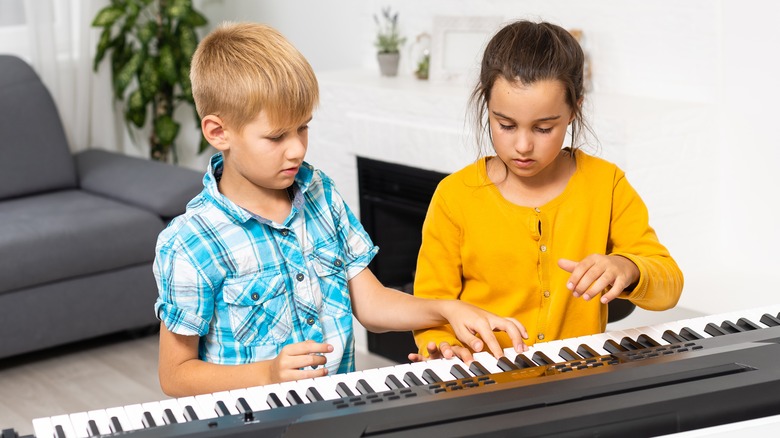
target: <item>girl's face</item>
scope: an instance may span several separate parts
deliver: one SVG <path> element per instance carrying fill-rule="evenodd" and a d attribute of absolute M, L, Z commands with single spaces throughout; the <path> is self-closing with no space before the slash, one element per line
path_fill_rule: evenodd
<path fill-rule="evenodd" d="M 555 166 L 550 166 L 560 154 L 569 124 L 573 119 L 574 113 L 566 101 L 566 95 L 561 82 L 553 80 L 541 80 L 527 86 L 519 81 L 511 82 L 500 76 L 494 84 L 488 104 L 488 116 L 494 149 L 499 159 L 506 164 L 510 177 L 514 176 L 525 182 L 537 181 L 541 182 L 553 176 L 548 173 L 554 172 Z"/>

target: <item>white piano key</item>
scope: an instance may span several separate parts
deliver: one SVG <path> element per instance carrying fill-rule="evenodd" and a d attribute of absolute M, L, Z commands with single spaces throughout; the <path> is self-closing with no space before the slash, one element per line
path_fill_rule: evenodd
<path fill-rule="evenodd" d="M 57 426 L 61 426 L 67 438 L 72 438 L 77 436 L 71 424 L 69 415 L 59 415 L 51 417 L 52 426 L 56 437 L 56 430 Z"/>
<path fill-rule="evenodd" d="M 440 359 L 428 361 L 429 367 L 432 370 L 444 381 L 448 381 L 457 380 L 457 378 L 451 374 L 451 370 L 454 365 L 459 365 L 468 371 L 468 366 L 463 361 L 456 357 L 448 359 Z"/>
<path fill-rule="evenodd" d="M 184 406 L 180 405 L 179 400 L 175 399 L 168 399 L 160 401 L 160 407 L 163 412 L 163 417 L 165 409 L 169 409 L 173 414 L 175 418 L 177 423 L 183 423 L 187 421 L 184 417 Z M 167 424 L 166 422 L 162 424 Z"/>
<path fill-rule="evenodd" d="M 378 369 L 378 368 L 364 370 L 362 374 L 362 378 L 371 386 L 375 393 L 379 393 L 391 390 L 390 389 L 385 382 L 387 377 L 390 373 L 389 368 Z"/>
<path fill-rule="evenodd" d="M 212 394 L 216 406 L 216 402 L 222 401 L 228 410 L 230 415 L 238 414 L 238 410 L 236 407 L 236 397 L 229 391 L 222 391 L 213 393 Z"/>
<path fill-rule="evenodd" d="M 141 404 L 143 411 L 150 413 L 154 421 L 156 427 L 164 425 L 163 414 L 162 409 L 159 402 L 147 402 Z"/>
<path fill-rule="evenodd" d="M 195 398 L 200 407 L 200 412 L 204 413 L 204 417 L 199 416 L 200 419 L 211 418 L 217 418 L 216 408 L 215 410 L 216 401 L 212 394 L 207 393 L 205 394 L 196 395 Z"/>
<path fill-rule="evenodd" d="M 545 354 L 556 363 L 564 362 L 564 359 L 559 356 L 559 352 L 562 347 L 566 345 L 563 341 L 555 340 L 556 341 L 543 342 L 534 344 L 529 350 L 526 355 L 530 358 L 532 358 L 534 353 L 538 351 Z"/>
<path fill-rule="evenodd" d="M 311 403 L 311 402 L 306 396 L 306 391 L 311 387 L 315 386 L 314 380 L 310 378 L 311 379 L 305 379 L 281 383 L 279 386 L 278 394 L 280 398 L 286 405 L 291 405 L 287 398 L 289 391 L 294 391 L 300 397 L 304 404 Z"/>
<path fill-rule="evenodd" d="M 487 369 L 491 373 L 498 373 L 502 372 L 500 368 L 498 368 L 497 364 L 497 360 L 491 353 L 487 352 L 478 352 L 473 354 L 474 359 Z M 514 351 L 511 347 L 509 348 Z"/>
<path fill-rule="evenodd" d="M 270 385 L 258 386 L 247 388 L 244 398 L 245 398 L 254 411 L 261 411 L 271 409 L 271 408 L 267 401 L 269 393 L 277 393 L 279 390 L 280 384 L 272 384 Z"/>
<path fill-rule="evenodd" d="M 183 413 L 187 406 L 191 406 L 199 420 L 211 419 L 216 417 L 216 413 L 212 409 L 208 410 L 204 408 L 198 400 L 193 396 L 189 396 L 185 397 L 182 397 L 178 399 L 179 404 Z"/>
<path fill-rule="evenodd" d="M 111 418 L 116 417 L 119 422 L 121 426 L 123 431 L 130 431 L 138 429 L 130 420 L 128 415 L 128 411 L 127 407 L 115 407 L 111 408 L 107 408 L 105 411 L 106 416 L 108 419 L 108 426 L 110 431 L 111 423 Z"/>
<path fill-rule="evenodd" d="M 333 375 L 332 377 L 337 383 L 340 382 L 345 384 L 355 396 L 361 395 L 360 394 L 356 387 L 357 380 L 362 377 L 362 371 L 355 371 L 357 372 L 350 373 Z"/>
<path fill-rule="evenodd" d="M 71 425 L 76 437 L 83 438 L 89 437 L 88 428 L 88 424 L 89 418 L 87 412 L 80 412 L 76 413 L 69 414 L 69 418 Z"/>
<path fill-rule="evenodd" d="M 95 421 L 96 424 L 101 435 L 111 434 L 109 423 L 110 420 L 105 410 L 101 409 L 86 412 L 89 418 L 89 419 Z"/>
<path fill-rule="evenodd" d="M 33 418 L 32 424 L 34 432 L 35 437 L 40 438 L 49 438 L 54 436 L 54 427 L 51 422 L 51 417 Z"/>
<path fill-rule="evenodd" d="M 143 414 L 144 410 L 140 404 L 133 404 L 125 406 L 125 410 L 128 421 L 129 430 L 137 430 L 144 429 L 143 422 Z"/>
<path fill-rule="evenodd" d="M 334 379 L 334 376 L 326 376 L 318 377 L 313 379 L 315 385 L 314 386 L 323 398 L 325 400 L 334 400 L 342 397 L 336 392 L 336 386 L 339 381 Z"/>

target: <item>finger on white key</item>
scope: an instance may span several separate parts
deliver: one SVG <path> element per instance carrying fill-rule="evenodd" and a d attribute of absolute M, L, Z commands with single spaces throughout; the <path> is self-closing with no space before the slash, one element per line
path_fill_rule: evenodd
<path fill-rule="evenodd" d="M 99 435 L 106 435 L 112 433 L 110 429 L 109 422 L 110 421 L 107 415 L 105 410 L 100 409 L 87 412 L 89 419 L 93 421 L 97 427 Z"/>
<path fill-rule="evenodd" d="M 158 401 L 153 402 L 142 403 L 142 407 L 144 411 L 143 416 L 144 426 L 147 428 L 157 427 L 161 426 L 165 424 L 163 417 L 163 411 Z"/>
<path fill-rule="evenodd" d="M 135 430 L 128 416 L 128 412 L 127 407 L 114 407 L 112 408 L 107 408 L 105 411 L 108 418 L 108 426 L 111 432 L 116 434 L 125 431 L 130 431 Z"/>
<path fill-rule="evenodd" d="M 61 435 L 68 438 L 75 437 L 77 436 L 71 424 L 69 415 L 59 415 L 51 417 L 52 425 L 54 428 L 54 436 L 58 437 Z"/>
<path fill-rule="evenodd" d="M 88 422 L 89 418 L 86 412 L 80 412 L 78 413 L 73 413 L 69 415 L 69 420 L 76 437 L 81 438 L 86 438 L 90 436 Z"/>
<path fill-rule="evenodd" d="M 34 436 L 39 437 L 54 437 L 54 428 L 51 422 L 50 417 L 45 417 L 43 418 L 39 418 L 33 419 L 32 423 L 34 432 Z"/>

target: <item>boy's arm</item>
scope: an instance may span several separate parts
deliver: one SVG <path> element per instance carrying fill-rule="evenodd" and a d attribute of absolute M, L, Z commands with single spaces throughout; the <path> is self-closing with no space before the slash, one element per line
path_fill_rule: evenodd
<path fill-rule="evenodd" d="M 459 340 L 475 351 L 482 351 L 485 346 L 497 357 L 503 356 L 503 351 L 494 334 L 494 330 L 505 331 L 511 339 L 516 351 L 521 352 L 525 348 L 522 339 L 528 337 L 525 329 L 516 319 L 501 317 L 459 300 L 433 300 L 423 299 L 395 290 L 384 287 L 369 269 L 365 269 L 349 281 L 349 285 L 354 315 L 366 329 L 374 332 L 415 330 L 438 326 L 449 323 Z"/>
<path fill-rule="evenodd" d="M 248 364 L 236 365 L 222 365 L 205 362 L 198 358 L 199 337 L 181 335 L 170 332 L 162 322 L 160 332 L 158 373 L 161 387 L 164 393 L 173 397 L 178 397 L 223 391 L 228 390 L 323 376 L 327 374 L 326 357 L 315 353 L 326 353 L 332 351 L 332 346 L 308 341 L 285 346 L 277 358 Z M 300 369 L 317 365 L 317 369 Z"/>

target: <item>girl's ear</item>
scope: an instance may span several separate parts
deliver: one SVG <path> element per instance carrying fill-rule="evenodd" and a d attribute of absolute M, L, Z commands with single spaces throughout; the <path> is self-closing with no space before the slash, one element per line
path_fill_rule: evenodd
<path fill-rule="evenodd" d="M 216 149 L 223 152 L 229 149 L 229 144 L 227 140 L 223 121 L 217 115 L 207 115 L 201 119 L 201 127 L 202 133 L 207 142 Z"/>

